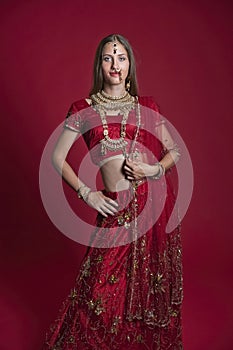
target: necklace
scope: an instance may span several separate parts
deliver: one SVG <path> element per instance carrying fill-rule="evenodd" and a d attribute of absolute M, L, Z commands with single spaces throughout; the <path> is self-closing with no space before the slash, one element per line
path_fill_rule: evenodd
<path fill-rule="evenodd" d="M 100 94 L 99 92 L 99 94 L 100 96 L 112 101 L 112 100 L 116 101 L 114 100 L 118 100 L 118 101 L 123 99 L 130 94 L 126 91 L 125 91 L 123 95 L 118 96 L 114 96 L 107 94 L 103 89 Z"/>
<path fill-rule="evenodd" d="M 123 95 L 119 96 L 113 96 L 109 95 L 102 90 L 102 91 L 97 93 L 97 94 L 91 96 L 91 98 L 95 104 L 110 104 L 114 106 L 114 108 L 116 107 L 116 103 L 133 103 L 134 101 L 134 97 L 132 96 L 126 91 L 125 92 Z"/>
<path fill-rule="evenodd" d="M 121 150 L 125 157 L 126 155 L 126 147 L 129 143 L 125 140 L 126 132 L 126 125 L 129 114 L 130 111 L 135 108 L 135 99 L 137 102 L 136 115 L 137 123 L 136 121 L 137 129 L 135 136 L 135 138 L 138 134 L 140 123 L 140 109 L 137 97 L 135 98 L 127 92 L 123 95 L 119 97 L 113 97 L 108 95 L 102 91 L 97 93 L 96 95 L 90 95 L 93 102 L 93 107 L 100 116 L 102 122 L 103 128 L 103 134 L 104 138 L 100 141 L 101 145 L 101 154 L 106 155 L 107 151 L 116 151 Z M 110 139 L 109 134 L 108 125 L 106 116 L 109 111 L 116 111 L 118 115 L 122 115 L 122 118 L 120 132 L 120 138 L 116 139 Z"/>

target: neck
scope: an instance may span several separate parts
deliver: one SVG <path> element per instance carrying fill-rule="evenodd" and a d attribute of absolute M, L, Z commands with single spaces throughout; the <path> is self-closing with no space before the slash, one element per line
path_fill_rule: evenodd
<path fill-rule="evenodd" d="M 120 85 L 107 85 L 105 84 L 103 89 L 105 93 L 111 96 L 115 96 L 118 97 L 124 95 L 125 91 L 126 91 L 124 86 Z"/>

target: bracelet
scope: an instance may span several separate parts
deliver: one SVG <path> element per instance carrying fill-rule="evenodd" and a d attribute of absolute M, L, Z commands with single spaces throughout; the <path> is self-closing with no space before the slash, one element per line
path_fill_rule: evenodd
<path fill-rule="evenodd" d="M 157 173 L 154 175 L 150 177 L 154 180 L 159 180 L 165 173 L 165 168 L 160 162 L 158 162 L 154 164 L 157 165 L 158 165 L 159 168 Z"/>
<path fill-rule="evenodd" d="M 78 196 L 78 198 L 82 199 L 86 202 L 87 202 L 89 194 L 91 191 L 91 189 L 85 185 L 81 185 L 83 186 L 80 186 L 78 190 L 76 191 Z"/>

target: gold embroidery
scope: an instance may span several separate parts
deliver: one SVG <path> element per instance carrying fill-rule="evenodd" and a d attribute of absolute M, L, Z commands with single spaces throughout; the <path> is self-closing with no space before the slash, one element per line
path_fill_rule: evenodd
<path fill-rule="evenodd" d="M 113 321 L 113 323 L 111 329 L 110 328 L 111 333 L 117 334 L 118 330 L 117 327 L 121 318 L 120 316 L 116 316 Z"/>
<path fill-rule="evenodd" d="M 178 316 L 178 312 L 174 310 L 170 309 L 169 311 L 171 316 L 173 317 L 177 317 Z"/>
<path fill-rule="evenodd" d="M 81 278 L 84 277 L 89 277 L 90 275 L 90 269 L 91 265 L 90 261 L 90 257 L 88 255 L 88 257 L 84 264 L 83 265 L 83 269 L 81 274 Z"/>
<path fill-rule="evenodd" d="M 109 278 L 109 283 L 113 284 L 117 283 L 119 279 L 114 275 L 111 275 Z"/>
<path fill-rule="evenodd" d="M 104 307 L 103 307 L 101 299 L 97 299 L 96 302 L 96 307 L 94 313 L 95 311 L 96 315 L 100 315 L 101 313 L 105 311 Z"/>
<path fill-rule="evenodd" d="M 161 293 L 161 292 L 165 293 L 165 287 L 164 285 L 165 279 L 163 279 L 163 274 L 157 273 L 157 274 L 155 277 L 152 273 L 150 274 L 151 278 L 152 285 L 154 288 L 155 293 Z"/>
<path fill-rule="evenodd" d="M 124 226 L 127 230 L 130 226 L 131 216 L 132 218 L 132 216 L 130 212 L 129 211 L 127 212 L 123 215 L 119 215 L 117 218 L 119 227 L 120 226 Z"/>
<path fill-rule="evenodd" d="M 95 301 L 91 299 L 91 300 L 87 302 L 87 304 L 90 310 L 94 310 L 94 311 L 96 315 L 100 315 L 101 313 L 105 311 L 105 308 L 103 307 L 101 298 L 99 298 Z"/>
<path fill-rule="evenodd" d="M 69 299 L 71 299 L 72 306 L 74 306 L 75 303 L 77 303 L 77 299 L 78 293 L 77 295 L 77 291 L 75 288 L 71 290 L 69 297 Z"/>
<path fill-rule="evenodd" d="M 71 335 L 68 341 L 70 343 L 74 344 L 75 342 L 75 338 L 72 336 Z"/>
<path fill-rule="evenodd" d="M 87 304 L 89 308 L 90 309 L 94 309 L 95 305 L 95 304 L 93 300 L 91 300 L 87 302 Z"/>
<path fill-rule="evenodd" d="M 140 334 L 139 334 L 136 339 L 137 339 L 138 344 L 139 343 L 143 343 L 143 336 Z"/>
<path fill-rule="evenodd" d="M 97 263 L 103 262 L 103 256 L 101 255 L 99 255 L 96 260 L 97 260 Z"/>

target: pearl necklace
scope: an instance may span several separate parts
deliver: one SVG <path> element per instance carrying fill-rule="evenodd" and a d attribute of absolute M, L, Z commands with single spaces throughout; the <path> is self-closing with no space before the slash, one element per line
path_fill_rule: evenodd
<path fill-rule="evenodd" d="M 128 143 L 125 139 L 126 133 L 126 125 L 129 113 L 135 106 L 135 100 L 138 100 L 132 96 L 127 92 L 124 93 L 124 95 L 118 97 L 115 96 L 113 97 L 101 91 L 94 95 L 90 95 L 93 102 L 93 107 L 100 116 L 102 122 L 103 128 L 103 134 L 104 138 L 100 141 L 101 145 L 101 154 L 106 155 L 107 151 L 116 151 L 121 150 L 126 157 L 126 147 Z M 106 116 L 107 116 L 108 111 L 116 111 L 118 116 L 120 114 L 124 117 L 122 117 L 120 133 L 120 138 L 116 139 L 111 139 L 109 136 L 108 125 Z M 137 126 L 137 131 L 135 136 L 137 136 L 140 125 L 140 108 L 137 102 L 136 116 L 137 120 L 136 124 Z"/>
<path fill-rule="evenodd" d="M 102 91 L 97 93 L 97 94 L 91 96 L 92 101 L 96 104 L 109 104 L 115 107 L 116 107 L 116 103 L 133 103 L 134 101 L 134 97 L 132 96 L 126 91 L 125 92 L 123 95 L 119 96 L 113 96 L 109 95 L 102 90 Z"/>

